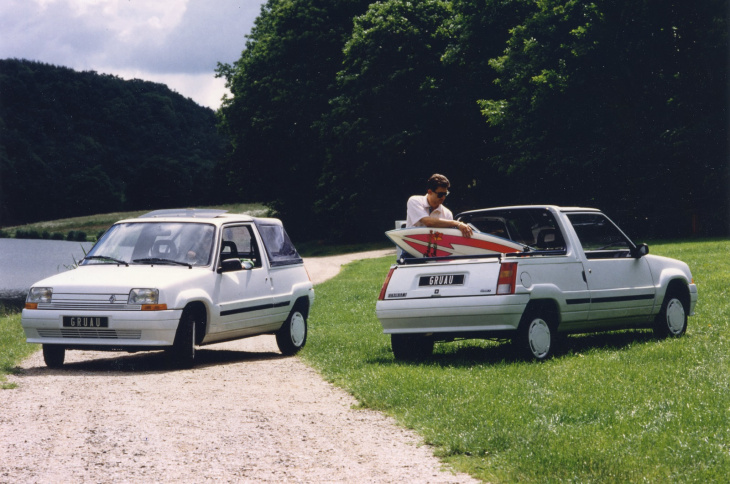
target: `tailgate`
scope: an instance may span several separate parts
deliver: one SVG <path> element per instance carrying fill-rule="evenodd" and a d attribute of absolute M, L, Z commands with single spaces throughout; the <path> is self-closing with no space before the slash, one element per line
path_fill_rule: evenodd
<path fill-rule="evenodd" d="M 496 295 L 498 281 L 500 273 L 500 262 L 496 259 L 482 260 L 420 264 L 416 265 L 404 265 L 396 266 L 392 273 L 384 295 L 384 300 L 405 299 L 414 299 L 440 297 L 454 297 Z"/>

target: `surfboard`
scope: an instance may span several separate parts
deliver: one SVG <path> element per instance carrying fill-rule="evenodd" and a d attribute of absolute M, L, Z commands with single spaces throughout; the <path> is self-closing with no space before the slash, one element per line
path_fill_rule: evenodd
<path fill-rule="evenodd" d="M 392 230 L 385 233 L 396 245 L 414 257 L 420 258 L 425 257 L 440 257 L 522 252 L 524 246 L 508 239 L 481 232 L 475 230 L 472 237 L 468 238 L 463 236 L 460 230 L 454 228 L 438 229 L 423 227 L 414 227 L 410 228 Z"/>

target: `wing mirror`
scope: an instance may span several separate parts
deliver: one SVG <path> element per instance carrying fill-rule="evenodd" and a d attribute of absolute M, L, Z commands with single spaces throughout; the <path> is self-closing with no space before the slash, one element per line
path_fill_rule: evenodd
<path fill-rule="evenodd" d="M 643 243 L 642 243 L 631 250 L 631 254 L 634 258 L 638 259 L 648 254 L 649 252 L 649 248 L 647 244 Z"/>
<path fill-rule="evenodd" d="M 223 260 L 217 270 L 219 274 L 227 272 L 231 272 L 243 270 L 243 266 L 240 260 L 236 258 L 227 259 Z"/>

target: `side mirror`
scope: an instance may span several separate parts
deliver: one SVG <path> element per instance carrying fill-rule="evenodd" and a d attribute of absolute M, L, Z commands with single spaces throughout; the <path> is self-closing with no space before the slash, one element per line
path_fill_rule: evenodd
<path fill-rule="evenodd" d="M 649 248 L 647 244 L 643 243 L 634 248 L 631 252 L 632 257 L 638 259 L 648 254 L 649 252 Z"/>
<path fill-rule="evenodd" d="M 248 260 L 244 260 L 242 263 L 242 268 L 245 270 L 250 270 L 254 268 L 254 265 L 252 261 Z"/>
<path fill-rule="evenodd" d="M 221 264 L 217 270 L 219 274 L 223 273 L 243 270 L 243 266 L 240 260 L 236 258 L 232 258 L 230 259 L 226 259 L 221 262 Z"/>

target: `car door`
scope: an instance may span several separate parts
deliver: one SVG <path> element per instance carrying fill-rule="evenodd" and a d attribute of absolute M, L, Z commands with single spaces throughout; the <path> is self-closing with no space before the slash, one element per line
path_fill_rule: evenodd
<path fill-rule="evenodd" d="M 272 323 L 273 317 L 272 287 L 267 264 L 262 259 L 255 233 L 250 224 L 223 226 L 219 244 L 219 261 L 232 258 L 239 259 L 242 263 L 242 269 L 219 274 L 217 293 L 218 298 L 219 322 L 216 332 L 243 330 Z"/>
<path fill-rule="evenodd" d="M 636 258 L 632 256 L 633 243 L 604 215 L 600 213 L 568 214 L 582 247 L 585 256 L 584 265 L 585 277 L 590 296 L 589 321 L 621 324 L 631 321 L 643 321 L 649 318 L 655 302 L 656 290 L 648 262 L 644 257 Z"/>

